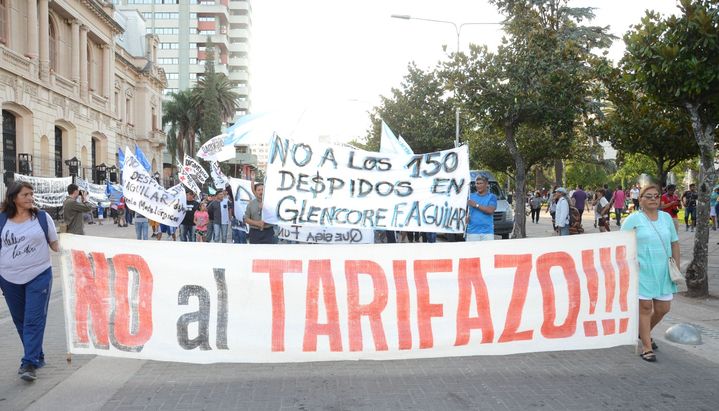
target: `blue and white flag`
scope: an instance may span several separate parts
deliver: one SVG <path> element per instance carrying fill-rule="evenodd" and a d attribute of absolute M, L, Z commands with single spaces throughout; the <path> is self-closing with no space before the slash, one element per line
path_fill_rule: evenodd
<path fill-rule="evenodd" d="M 118 147 L 118 157 L 120 171 L 124 166 L 124 163 L 125 157 L 123 152 L 121 148 Z"/>
<path fill-rule="evenodd" d="M 151 166 L 144 154 L 137 144 L 136 143 L 135 152 L 135 156 L 136 158 L 145 169 L 147 172 L 151 171 Z"/>
<path fill-rule="evenodd" d="M 414 154 L 414 153 L 407 143 L 401 137 L 397 138 L 387 124 L 382 120 L 381 125 L 380 148 L 379 152 L 386 154 Z"/>

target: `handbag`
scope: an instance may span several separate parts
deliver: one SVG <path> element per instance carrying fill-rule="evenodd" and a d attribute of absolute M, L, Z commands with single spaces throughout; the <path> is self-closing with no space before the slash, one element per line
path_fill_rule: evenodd
<path fill-rule="evenodd" d="M 652 227 L 662 243 L 664 252 L 668 259 L 669 274 L 670 278 L 674 283 L 678 284 L 683 281 L 685 281 L 685 276 L 681 272 L 674 258 L 666 253 L 666 247 L 664 242 L 661 236 L 658 232 L 654 226 L 644 213 L 642 214 L 649 224 Z"/>

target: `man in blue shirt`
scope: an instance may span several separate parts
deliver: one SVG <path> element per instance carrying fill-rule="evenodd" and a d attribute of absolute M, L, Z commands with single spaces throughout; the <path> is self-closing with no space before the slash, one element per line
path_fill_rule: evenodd
<path fill-rule="evenodd" d="M 493 214 L 497 205 L 497 197 L 489 191 L 489 182 L 487 176 L 480 174 L 476 179 L 476 186 L 477 192 L 470 194 L 467 204 L 469 208 L 466 241 L 485 241 L 494 240 Z"/>

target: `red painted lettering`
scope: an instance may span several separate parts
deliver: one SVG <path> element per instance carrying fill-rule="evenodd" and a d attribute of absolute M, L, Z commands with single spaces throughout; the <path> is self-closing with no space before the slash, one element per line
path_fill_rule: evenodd
<path fill-rule="evenodd" d="M 111 300 L 109 296 L 109 271 L 107 261 L 103 253 L 91 253 L 90 258 L 83 252 L 76 250 L 71 250 L 71 256 L 75 278 L 75 334 L 76 343 L 83 344 L 89 344 L 88 324 L 92 325 L 91 337 L 95 348 L 109 349 L 109 317 Z"/>
<path fill-rule="evenodd" d="M 541 329 L 541 334 L 547 338 L 563 338 L 573 335 L 576 329 L 576 321 L 578 317 L 581 302 L 580 285 L 573 258 L 568 254 L 564 252 L 545 253 L 537 259 L 537 274 L 541 289 L 543 301 L 543 323 Z M 551 267 L 561 267 L 568 287 L 568 314 L 566 319 L 563 324 L 557 325 L 554 324 L 556 317 L 556 303 L 554 286 L 550 274 Z"/>
<path fill-rule="evenodd" d="M 409 318 L 410 316 L 410 303 L 406 269 L 406 261 L 402 260 L 395 260 L 393 263 L 393 270 L 396 292 L 398 339 L 399 350 L 408 350 L 412 348 L 412 338 Z"/>
<path fill-rule="evenodd" d="M 272 352 L 283 352 L 285 340 L 284 336 L 285 328 L 285 307 L 283 274 L 288 273 L 302 273 L 302 260 L 253 260 L 253 272 L 258 273 L 269 273 L 272 304 Z"/>
<path fill-rule="evenodd" d="M 458 269 L 458 284 L 459 288 L 455 346 L 466 345 L 469 343 L 471 329 L 480 329 L 482 332 L 482 338 L 481 343 L 491 343 L 494 337 L 494 333 L 491 315 L 489 299 L 487 288 L 482 276 L 479 257 L 469 259 L 460 259 Z M 473 289 L 477 306 L 477 317 L 470 317 L 470 310 L 472 291 Z"/>
<path fill-rule="evenodd" d="M 332 276 L 331 265 L 330 260 L 309 260 L 308 271 L 306 301 L 306 316 L 303 346 L 303 351 L 309 351 L 314 352 L 317 348 L 317 336 L 326 334 L 329 338 L 330 350 L 334 352 L 342 351 L 342 344 L 339 323 L 339 316 L 334 282 Z M 322 292 L 325 308 L 327 312 L 327 324 L 318 324 L 318 302 L 320 285 L 322 288 Z"/>
<path fill-rule="evenodd" d="M 523 254 L 519 255 L 495 255 L 495 268 L 511 268 L 516 267 L 513 285 L 512 295 L 507 314 L 504 330 L 498 342 L 506 342 L 527 340 L 531 340 L 533 336 L 533 330 L 518 331 L 521 321 L 527 294 L 529 279 L 532 267 L 532 254 Z"/>
<path fill-rule="evenodd" d="M 146 262 L 141 256 L 132 254 L 118 254 L 112 258 L 115 272 L 114 290 L 115 294 L 114 337 L 119 346 L 131 349 L 140 349 L 149 339 L 153 334 L 152 309 L 153 276 Z M 137 296 L 137 307 L 131 307 L 128 287 L 130 274 L 130 269 L 137 274 Z M 134 315 L 137 322 L 134 328 L 131 324 L 131 311 Z"/>
<path fill-rule="evenodd" d="M 441 260 L 418 260 L 414 262 L 414 276 L 417 293 L 417 312 L 420 342 L 420 348 L 431 348 L 433 345 L 433 337 L 431 323 L 431 317 L 443 317 L 443 304 L 430 304 L 430 292 L 427 278 L 427 274 L 431 272 L 451 272 L 452 268 L 452 260 L 447 259 Z"/>
<path fill-rule="evenodd" d="M 369 320 L 377 351 L 386 351 L 388 348 L 381 318 L 381 314 L 387 304 L 388 298 L 388 287 L 384 271 L 376 262 L 365 260 L 354 261 L 350 260 L 345 262 L 345 274 L 347 283 L 349 346 L 351 351 L 361 351 L 363 347 L 362 341 L 361 316 L 367 316 Z M 360 304 L 358 274 L 369 275 L 372 280 L 374 292 L 372 301 L 367 304 Z"/>

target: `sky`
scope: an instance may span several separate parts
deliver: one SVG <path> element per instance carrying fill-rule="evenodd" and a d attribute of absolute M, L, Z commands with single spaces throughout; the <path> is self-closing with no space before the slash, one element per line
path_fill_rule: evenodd
<path fill-rule="evenodd" d="M 379 95 L 389 95 L 391 88 L 399 86 L 410 62 L 415 61 L 420 68 L 431 68 L 446 55 L 444 47 L 450 52 L 456 50 L 457 36 L 452 24 L 390 18 L 392 14 L 462 23 L 499 23 L 504 19 L 487 0 L 253 0 L 251 52 L 250 59 L 252 112 L 290 111 L 300 114 L 292 138 L 327 136 L 334 141 L 348 141 L 355 137 L 364 137 L 369 126 L 367 111 L 380 102 Z M 638 23 L 648 8 L 665 15 L 678 13 L 677 0 L 570 0 L 570 6 L 594 7 L 596 16 L 591 25 L 609 26 L 609 31 L 617 37 L 608 55 L 617 62 L 621 57 L 625 48 L 621 38 L 631 25 Z M 460 50 L 467 51 L 470 43 L 486 45 L 495 50 L 503 34 L 499 25 L 465 25 L 460 31 Z"/>

